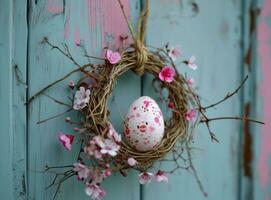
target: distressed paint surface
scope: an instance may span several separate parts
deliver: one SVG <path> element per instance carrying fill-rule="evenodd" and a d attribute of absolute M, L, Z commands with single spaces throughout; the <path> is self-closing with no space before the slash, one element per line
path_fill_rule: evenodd
<path fill-rule="evenodd" d="M 0 153 L 0 175 L 1 179 L 0 184 L 0 191 L 1 199 L 10 199 L 27 200 L 27 182 L 27 174 L 26 170 L 27 162 L 26 148 L 27 144 L 26 137 L 26 110 L 24 104 L 26 100 L 26 66 L 27 44 L 27 5 L 22 1 L 15 0 L 13 1 L 0 1 L 0 25 L 1 29 L 0 46 L 0 67 L 1 71 L 0 76 L 0 105 L 1 117 L 0 124 L 1 128 Z"/>
<path fill-rule="evenodd" d="M 270 105 L 271 99 L 270 85 L 271 67 L 271 23 L 271 2 L 267 0 L 258 2 L 261 7 L 261 12 L 259 18 L 257 29 L 257 41 L 258 65 L 261 70 L 262 74 L 261 79 L 259 79 L 259 94 L 262 98 L 261 102 L 258 103 L 262 105 L 260 109 L 260 113 L 262 113 L 262 118 L 266 123 L 258 133 L 260 134 L 260 140 L 258 148 L 259 152 L 256 167 L 259 178 L 257 183 L 260 184 L 256 187 L 255 194 L 256 198 L 267 200 L 271 200 L 271 144 L 270 146 L 271 136 L 270 132 L 271 128 L 271 109 Z"/>
<path fill-rule="evenodd" d="M 211 124 L 220 141 L 220 145 L 211 143 L 207 131 L 204 127 L 200 127 L 193 147 L 198 147 L 193 152 L 195 166 L 208 194 L 208 199 L 271 200 L 271 159 L 270 130 L 271 110 L 270 106 L 271 44 L 271 4 L 269 0 L 222 1 L 209 0 L 205 2 L 197 1 L 198 7 L 194 6 L 190 0 L 151 0 L 151 14 L 147 38 L 147 44 L 159 47 L 169 41 L 171 45 L 180 44 L 184 56 L 196 55 L 199 71 L 191 72 L 183 66 L 178 69 L 195 78 L 204 103 L 208 104 L 218 99 L 238 85 L 242 76 L 248 73 L 250 77 L 241 97 L 237 96 L 225 103 L 219 108 L 212 110 L 207 114 L 211 116 L 247 114 L 254 118 L 263 119 L 267 124 L 262 127 L 246 123 L 228 121 Z M 44 36 L 60 46 L 62 42 L 66 42 L 80 63 L 87 62 L 82 56 L 78 44 L 85 45 L 90 54 L 100 56 L 104 47 L 117 48 L 121 45 L 120 35 L 129 34 L 116 0 L 87 0 L 83 1 L 61 0 L 29 0 L 27 5 L 26 1 L 14 0 L 1 0 L 0 5 L 0 26 L 2 31 L 0 39 L 0 109 L 1 113 L 0 168 L 0 191 L 1 199 L 27 199 L 31 200 L 52 199 L 55 188 L 45 191 L 45 187 L 52 182 L 53 175 L 43 173 L 44 166 L 70 164 L 76 159 L 77 153 L 65 152 L 57 142 L 57 131 L 70 131 L 73 127 L 64 123 L 65 116 L 78 117 L 70 114 L 37 126 L 36 122 L 67 110 L 56 104 L 44 95 L 26 108 L 24 104 L 27 98 L 27 90 L 25 83 L 29 84 L 28 92 L 30 97 L 36 91 L 70 71 L 74 66 L 58 52 L 52 51 L 40 42 Z M 104 184 L 109 194 L 106 199 L 134 200 L 157 199 L 204 199 L 197 186 L 193 176 L 184 170 L 169 177 L 168 185 L 154 183 L 140 188 L 137 181 L 137 173 L 129 173 L 128 179 L 116 174 Z M 124 115 L 133 101 L 142 94 L 156 98 L 157 96 L 151 88 L 150 77 L 144 75 L 142 92 L 140 78 L 131 72 L 121 77 L 114 92 L 115 101 L 110 101 L 111 121 L 121 133 L 122 123 L 119 111 Z M 58 199 L 89 199 L 84 193 L 84 189 L 74 178 L 63 185 Z M 122 0 L 126 11 L 135 26 L 139 12 L 140 0 Z M 63 87 L 69 79 L 46 92 L 57 99 L 61 99 L 67 96 L 67 90 Z M 261 7 L 261 15 L 256 15 Z M 78 149 L 78 143 L 73 147 Z M 76 80 L 78 75 L 71 78 Z M 240 106 L 240 102 L 246 105 Z"/>
<path fill-rule="evenodd" d="M 53 1 L 49 0 L 35 1 L 30 1 L 29 20 L 29 50 L 28 54 L 29 60 L 29 96 L 33 95 L 38 90 L 64 75 L 76 67 L 56 51 L 51 51 L 49 47 L 41 43 L 44 36 L 48 37 L 50 41 L 58 45 L 64 42 L 67 43 L 76 60 L 81 63 L 86 63 L 89 61 L 82 56 L 82 52 L 78 45 L 79 43 L 85 46 L 91 55 L 101 56 L 102 49 L 110 44 L 103 41 L 107 41 L 107 34 L 115 40 L 110 42 L 115 42 L 119 38 L 119 34 L 128 33 L 128 28 L 120 18 L 120 13 L 113 10 L 119 11 L 117 1 L 111 0 L 96 0 L 75 2 L 71 0 L 61 1 Z M 56 188 L 52 188 L 45 191 L 45 189 L 53 180 L 53 174 L 45 174 L 42 171 L 46 165 L 55 166 L 71 164 L 76 161 L 77 151 L 67 152 L 62 148 L 57 139 L 57 135 L 59 131 L 72 133 L 73 126 L 65 124 L 64 120 L 66 116 L 77 117 L 73 113 L 68 113 L 57 119 L 52 120 L 42 124 L 37 124 L 37 122 L 57 114 L 64 112 L 67 108 L 56 104 L 46 96 L 42 96 L 29 105 L 29 129 L 28 146 L 29 144 L 28 161 L 29 169 L 28 173 L 29 191 L 29 200 L 52 199 Z M 116 128 L 120 131 L 122 130 L 122 121 L 119 115 L 118 108 L 124 115 L 131 102 L 140 95 L 140 78 L 131 72 L 121 77 L 114 92 L 115 100 L 117 103 L 109 101 L 112 114 L 110 118 Z M 136 180 L 136 173 L 130 173 L 126 179 L 117 173 L 103 184 L 109 194 L 106 199 L 135 200 L 139 199 L 139 185 Z M 57 199 L 90 199 L 85 194 L 83 185 L 74 177 L 64 183 Z M 44 93 L 60 100 L 64 100 L 69 104 L 68 95 L 67 79 Z M 131 1 L 125 0 L 124 3 L 127 7 L 127 11 L 133 15 L 133 22 L 139 14 L 138 5 L 139 1 Z M 79 148 L 77 139 L 74 146 L 75 150 Z M 73 76 L 71 79 L 77 80 L 78 76 Z M 128 91 L 134 91 L 128 95 L 125 93 Z"/>
<path fill-rule="evenodd" d="M 196 55 L 199 68 L 196 72 L 188 69 L 183 65 L 178 68 L 182 73 L 187 73 L 188 77 L 193 76 L 203 102 L 206 105 L 216 101 L 222 97 L 228 92 L 233 90 L 240 83 L 241 63 L 241 26 L 240 28 L 241 3 L 234 1 L 223 1 L 210 0 L 202 2 L 197 0 L 199 9 L 198 13 L 191 8 L 190 1 L 171 1 L 159 0 L 158 2 L 153 0 L 151 3 L 151 14 L 148 29 L 147 44 L 159 47 L 168 42 L 172 45 L 180 44 L 182 50 L 183 56 L 187 58 L 192 55 Z M 200 126 L 195 137 L 195 142 L 192 146 L 196 148 L 193 152 L 194 164 L 203 183 L 209 199 L 231 200 L 238 199 L 239 187 L 239 152 L 241 148 L 239 144 L 240 130 L 241 129 L 240 122 L 232 121 L 225 121 L 211 124 L 212 129 L 216 134 L 221 143 L 211 143 L 206 127 Z M 154 199 L 158 200 L 167 199 L 206 199 L 200 191 L 193 176 L 184 169 L 170 176 L 168 185 L 154 183 L 143 187 L 143 200 Z M 208 112 L 208 116 L 221 116 L 240 115 L 240 96 L 235 97 L 212 110 Z M 150 95 L 155 98 L 155 94 L 149 92 L 152 91 L 150 81 L 147 76 L 144 81 L 144 95 Z M 167 165 L 171 170 L 174 166 Z"/>

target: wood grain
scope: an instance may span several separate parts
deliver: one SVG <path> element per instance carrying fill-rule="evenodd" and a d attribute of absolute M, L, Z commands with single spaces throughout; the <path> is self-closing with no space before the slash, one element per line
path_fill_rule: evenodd
<path fill-rule="evenodd" d="M 0 39 L 0 64 L 1 68 L 0 79 L 0 102 L 1 118 L 0 123 L 1 127 L 0 154 L 0 158 L 1 162 L 0 167 L 0 176 L 2 180 L 0 182 L 0 190 L 1 198 L 13 200 L 14 199 L 22 200 L 27 199 L 27 175 L 26 171 L 27 163 L 27 156 L 26 152 L 27 146 L 27 135 L 26 131 L 27 127 L 26 122 L 26 108 L 24 104 L 26 101 L 26 75 L 27 69 L 26 65 L 27 51 L 27 6 L 25 2 L 13 0 L 15 1 L 0 1 L 0 26 L 2 31 Z"/>
<path fill-rule="evenodd" d="M 241 40 L 241 33 L 240 20 L 241 4 L 235 1 L 218 1 L 210 0 L 203 2 L 197 1 L 199 11 L 195 10 L 195 6 L 191 5 L 190 1 L 170 1 L 160 0 L 159 3 L 152 1 L 151 2 L 151 14 L 148 31 L 147 44 L 159 47 L 167 42 L 173 45 L 180 44 L 182 51 L 183 58 L 188 58 L 192 55 L 196 55 L 199 68 L 196 72 L 188 69 L 182 64 L 178 69 L 183 73 L 187 73 L 188 77 L 193 76 L 201 97 L 204 104 L 209 104 L 224 96 L 228 92 L 237 87 L 241 79 L 241 48 L 240 44 Z M 192 154 L 195 167 L 208 195 L 208 199 L 220 199 L 231 200 L 238 199 L 239 187 L 239 171 L 240 149 L 242 148 L 239 143 L 241 123 L 234 121 L 225 121 L 211 124 L 213 130 L 221 142 L 218 144 L 211 142 L 207 131 L 204 127 L 200 127 L 195 136 L 195 143 L 191 146 L 196 147 Z M 144 187 L 143 192 L 143 199 L 179 199 L 183 198 L 188 199 L 204 199 L 203 195 L 200 191 L 193 176 L 186 171 L 181 171 L 169 177 L 169 183 L 165 185 L 153 183 Z M 207 114 L 211 116 L 241 115 L 240 96 L 236 96 L 215 109 L 211 109 Z M 144 94 L 156 96 L 152 92 L 148 76 L 146 77 L 144 87 Z"/>
<path fill-rule="evenodd" d="M 116 48 L 112 44 L 119 40 L 120 33 L 128 34 L 128 30 L 117 9 L 119 9 L 117 2 L 112 0 L 108 1 L 93 0 L 76 2 L 71 0 L 61 1 L 51 1 L 43 0 L 37 2 L 33 0 L 30 8 L 29 31 L 30 36 L 29 45 L 29 96 L 33 95 L 36 91 L 57 79 L 66 74 L 75 67 L 62 55 L 56 51 L 51 51 L 49 47 L 41 43 L 42 39 L 46 36 L 51 42 L 61 46 L 62 43 L 66 43 L 70 49 L 72 54 L 79 63 L 86 63 L 89 61 L 82 56 L 82 52 L 78 46 L 79 43 L 85 46 L 90 55 L 102 56 L 104 47 Z M 43 96 L 33 101 L 29 106 L 29 138 L 28 142 L 29 148 L 29 200 L 52 199 L 55 191 L 55 187 L 45 191 L 45 187 L 51 183 L 53 179 L 53 174 L 44 174 L 42 171 L 46 165 L 53 166 L 72 164 L 76 161 L 77 151 L 67 152 L 58 144 L 57 135 L 59 131 L 72 133 L 73 126 L 64 123 L 64 118 L 68 116 L 74 118 L 78 118 L 75 114 L 69 113 L 57 119 L 41 124 L 35 124 L 41 120 L 65 111 L 67 107 L 62 107 L 45 96 Z M 122 130 L 122 121 L 118 111 L 119 110 L 124 114 L 132 101 L 140 95 L 140 78 L 133 74 L 129 73 L 120 78 L 114 94 L 117 105 L 113 102 L 110 103 L 111 113 L 111 119 L 116 128 L 120 131 Z M 105 182 L 104 186 L 107 191 L 108 195 L 105 199 L 112 199 L 135 200 L 139 199 L 139 184 L 136 180 L 136 174 L 130 173 L 128 177 L 124 179 L 120 174 L 115 174 L 110 179 Z M 74 177 L 63 184 L 59 195 L 57 199 L 90 199 L 85 195 L 83 184 L 79 183 Z M 58 100 L 63 100 L 68 103 L 68 79 L 45 92 Z M 133 16 L 133 21 L 135 21 L 139 13 L 138 1 L 129 1 L 127 0 L 123 2 L 127 6 L 126 10 Z M 70 78 L 76 81 L 79 76 L 75 75 Z M 79 145 L 75 144 L 73 149 L 78 149 Z M 74 142 L 78 142 L 78 137 Z"/>

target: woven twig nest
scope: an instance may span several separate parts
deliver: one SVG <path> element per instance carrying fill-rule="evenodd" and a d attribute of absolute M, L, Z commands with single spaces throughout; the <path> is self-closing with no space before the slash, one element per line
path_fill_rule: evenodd
<path fill-rule="evenodd" d="M 149 73 L 159 80 L 158 75 L 162 68 L 170 62 L 170 57 L 167 56 L 165 51 L 161 53 L 157 52 L 151 52 L 145 49 L 144 50 L 144 58 L 139 60 L 140 55 L 135 48 L 131 49 L 123 52 L 121 56 L 121 59 L 117 64 L 113 65 L 107 62 L 99 66 L 96 72 L 97 79 L 96 85 L 100 87 L 92 88 L 89 102 L 87 108 L 83 110 L 86 120 L 86 124 L 90 124 L 90 131 L 105 138 L 110 124 L 109 119 L 108 101 L 116 84 L 119 77 L 123 74 L 130 70 L 133 70 L 141 75 L 144 69 L 144 73 Z M 161 89 L 166 87 L 170 101 L 174 103 L 174 110 L 170 120 L 166 123 L 164 136 L 158 147 L 154 150 L 141 152 L 134 148 L 124 141 L 123 140 L 118 155 L 112 159 L 116 170 L 116 171 L 128 168 L 127 159 L 132 158 L 136 159 L 138 163 L 135 168 L 141 171 L 146 170 L 153 165 L 153 163 L 166 155 L 169 151 L 173 149 L 177 141 L 181 142 L 187 138 L 188 134 L 188 124 L 184 117 L 189 105 L 193 104 L 193 97 L 191 89 L 187 84 L 187 81 L 183 75 L 179 74 L 176 69 L 177 74 L 171 83 L 161 82 Z M 78 85 L 82 84 L 83 80 L 82 79 Z M 138 67 L 139 61 L 141 65 Z"/>

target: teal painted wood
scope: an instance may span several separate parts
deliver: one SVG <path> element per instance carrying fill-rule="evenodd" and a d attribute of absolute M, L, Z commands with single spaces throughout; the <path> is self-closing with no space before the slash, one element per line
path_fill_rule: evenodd
<path fill-rule="evenodd" d="M 79 2 L 56 0 L 29 1 L 29 14 L 27 10 L 27 3 L 19 0 L 7 1 L 2 0 L 0 4 L 0 26 L 2 31 L 0 41 L 0 99 L 1 121 L 0 160 L 0 194 L 2 199 L 52 199 L 55 190 L 43 190 L 52 181 L 53 175 L 41 173 L 45 165 L 60 165 L 73 163 L 77 154 L 63 151 L 57 141 L 57 131 L 69 131 L 73 128 L 63 123 L 66 115 L 60 118 L 40 125 L 35 122 L 61 112 L 66 109 L 55 104 L 45 96 L 38 99 L 29 106 L 28 124 L 26 117 L 26 88 L 24 83 L 29 82 L 29 96 L 39 89 L 71 70 L 74 66 L 61 55 L 40 43 L 44 35 L 57 44 L 64 42 L 70 46 L 73 53 L 80 62 L 86 62 L 75 43 L 79 42 L 84 43 L 91 54 L 98 55 L 104 45 L 113 45 L 124 27 L 117 15 L 111 2 L 89 0 Z M 183 66 L 179 69 L 195 79 L 205 104 L 215 101 L 238 85 L 242 75 L 249 74 L 250 78 L 242 95 L 227 102 L 220 108 L 209 112 L 210 116 L 231 115 L 246 113 L 239 100 L 246 105 L 250 105 L 250 116 L 257 119 L 264 118 L 270 110 L 263 110 L 269 98 L 263 73 L 268 74 L 265 57 L 269 56 L 269 51 L 259 51 L 263 43 L 268 44 L 269 39 L 264 38 L 262 23 L 268 24 L 269 8 L 268 0 L 260 1 L 253 0 L 240 2 L 234 1 L 225 2 L 210 0 L 206 2 L 199 2 L 199 13 L 193 17 L 193 9 L 188 1 L 162 0 L 153 1 L 147 40 L 148 44 L 159 47 L 169 41 L 172 45 L 180 43 L 185 57 L 195 54 L 198 59 L 199 71 L 191 72 Z M 271 195 L 269 172 L 270 168 L 270 151 L 265 142 L 268 128 L 228 121 L 211 124 L 221 142 L 220 144 L 211 144 L 206 128 L 199 129 L 194 146 L 200 149 L 193 152 L 195 165 L 210 199 L 250 199 L 269 200 Z M 181 171 L 174 176 L 170 176 L 169 185 L 153 184 L 142 187 L 142 199 L 203 199 L 192 176 L 185 171 Z M 140 91 L 140 78 L 130 72 L 121 77 L 115 91 L 115 102 L 110 102 L 112 121 L 118 130 L 122 131 L 122 123 L 119 111 L 124 115 L 132 101 L 143 93 L 155 98 L 156 96 L 150 86 L 150 77 L 144 77 L 144 89 Z M 132 172 L 127 179 L 118 175 L 104 183 L 109 195 L 106 199 L 140 199 L 140 190 L 137 180 L 137 173 Z M 74 179 L 64 184 L 58 199 L 87 199 L 81 185 Z M 250 35 L 251 22 L 250 9 L 256 12 L 258 7 L 264 7 L 258 23 L 257 32 Z M 46 92 L 59 100 L 67 96 L 67 90 L 63 87 L 68 80 Z M 130 1 L 130 14 L 134 23 L 136 22 L 140 6 L 138 1 Z M 250 63 L 244 63 L 249 49 L 249 44 L 252 44 L 252 54 Z M 29 50 L 27 50 L 27 13 L 29 16 Z M 27 56 L 29 60 L 29 78 L 26 82 L 27 66 Z M 101 17 L 106 14 L 113 17 L 104 22 Z M 243 156 L 253 152 L 253 157 L 248 160 Z M 27 144 L 28 146 L 28 174 L 26 173 L 27 161 Z M 253 140 L 252 144 L 247 145 L 249 135 Z M 28 139 L 26 131 L 29 125 Z M 246 174 L 249 169 L 252 175 Z M 250 128 L 243 131 L 244 126 Z M 244 46 L 239 46 L 242 40 Z M 78 75 L 71 78 L 76 80 Z M 29 198 L 26 197 L 29 190 Z"/>
<path fill-rule="evenodd" d="M 242 55 L 241 60 L 242 66 L 243 76 L 248 75 L 250 76 L 245 86 L 242 91 L 242 97 L 241 97 L 244 110 L 243 109 L 243 114 L 248 115 L 254 118 L 259 118 L 259 116 L 255 115 L 255 102 L 251 95 L 255 89 L 254 86 L 256 78 L 256 74 L 251 70 L 255 65 L 255 57 L 254 55 L 256 50 L 254 41 L 255 37 L 255 32 L 251 26 L 252 24 L 251 13 L 253 10 L 255 5 L 253 0 L 242 1 L 242 48 Z M 256 141 L 253 133 L 251 128 L 253 125 L 244 122 L 242 131 L 240 144 L 243 148 L 240 149 L 240 155 L 243 156 L 240 160 L 240 168 L 239 168 L 241 176 L 240 177 L 240 199 L 253 199 L 253 183 L 254 179 L 253 175 L 256 171 L 252 168 L 253 162 L 253 151 L 255 151 L 253 147 Z M 254 141 L 249 142 L 252 137 Z M 248 55 L 251 54 L 251 56 Z"/>
<path fill-rule="evenodd" d="M 220 1 L 210 0 L 202 2 L 197 0 L 199 12 L 195 14 L 189 1 L 183 1 L 182 4 L 178 1 L 168 0 L 161 0 L 158 2 L 153 0 L 151 3 L 151 15 L 148 28 L 147 44 L 159 47 L 169 41 L 171 45 L 180 44 L 184 58 L 186 58 L 192 55 L 196 55 L 199 68 L 197 71 L 191 71 L 183 66 L 179 67 L 180 71 L 194 77 L 204 104 L 209 104 L 224 96 L 228 92 L 233 90 L 240 83 L 242 70 L 241 69 L 241 23 L 240 19 L 241 11 L 241 2 L 235 1 Z M 208 199 L 220 199 L 231 200 L 238 199 L 239 187 L 239 164 L 240 157 L 239 152 L 242 147 L 239 144 L 241 123 L 234 121 L 225 121 L 211 124 L 212 129 L 216 134 L 221 143 L 211 143 L 206 127 L 200 126 L 195 136 L 195 142 L 192 146 L 197 148 L 193 151 L 194 164 L 196 168 L 208 195 Z M 167 199 L 205 199 L 199 190 L 194 177 L 186 171 L 181 171 L 169 177 L 169 183 L 166 185 L 153 183 L 144 187 L 143 192 L 143 199 L 154 199 L 158 200 Z M 235 97 L 212 110 L 208 112 L 208 116 L 228 116 L 241 115 L 240 96 Z M 152 92 L 151 85 L 147 76 L 144 87 L 144 94 L 155 96 Z"/>
<path fill-rule="evenodd" d="M 75 67 L 62 55 L 55 51 L 50 51 L 50 48 L 40 43 L 44 36 L 48 37 L 50 41 L 59 45 L 63 42 L 67 43 L 72 53 L 80 63 L 87 62 L 87 59 L 83 58 L 80 48 L 75 45 L 79 42 L 85 45 L 90 54 L 99 56 L 104 44 L 111 45 L 114 40 L 118 40 L 119 35 L 117 35 L 122 29 L 124 22 L 119 22 L 119 12 L 115 12 L 117 1 L 74 1 L 70 0 L 62 1 L 34 1 L 30 1 L 29 36 L 29 92 L 30 96 L 43 87 L 48 84 L 67 73 Z M 68 109 L 55 104 L 48 97 L 43 96 L 34 101 L 29 107 L 29 135 L 28 139 L 29 151 L 29 200 L 53 199 L 55 188 L 45 191 L 45 187 L 51 183 L 53 179 L 53 175 L 41 173 L 45 165 L 56 166 L 70 164 L 76 161 L 77 151 L 69 152 L 64 151 L 57 140 L 57 132 L 62 131 L 71 132 L 73 127 L 64 123 L 64 118 L 70 115 L 73 119 L 78 116 L 67 114 L 57 119 L 49 121 L 45 123 L 37 125 L 38 121 L 62 112 Z M 122 122 L 117 110 L 119 109 L 124 115 L 132 101 L 140 95 L 140 78 L 133 74 L 129 73 L 120 78 L 114 92 L 117 107 L 114 102 L 109 104 L 112 109 L 112 121 L 118 130 L 122 130 Z M 107 199 L 139 200 L 139 185 L 137 181 L 136 174 L 130 173 L 128 177 L 123 179 L 118 173 L 105 183 L 105 187 L 108 193 Z M 63 185 L 59 195 L 57 199 L 89 199 L 84 192 L 84 187 L 73 177 Z M 69 79 L 57 85 L 46 92 L 48 94 L 59 100 L 67 99 L 68 93 L 67 83 Z M 138 1 L 130 1 L 130 12 L 132 17 L 135 22 L 139 12 Z M 103 16 L 109 15 L 109 23 L 103 20 Z M 73 76 L 72 79 L 77 80 L 78 76 Z M 128 29 L 124 23 L 125 28 L 126 34 Z M 129 5 L 127 0 L 125 5 Z"/>
<path fill-rule="evenodd" d="M 15 0 L 13 1 L 0 1 L 0 26 L 2 31 L 0 41 L 0 64 L 1 68 L 0 79 L 0 102 L 1 118 L 0 122 L 1 128 L 1 134 L 0 147 L 1 145 L 0 158 L 1 162 L 0 167 L 0 175 L 1 179 L 0 184 L 0 189 L 1 199 L 16 199 L 20 200 L 27 199 L 26 166 L 27 161 L 26 148 L 26 110 L 24 104 L 26 100 L 26 87 L 25 83 L 26 77 L 26 64 L 27 42 L 27 6 L 25 2 Z"/>

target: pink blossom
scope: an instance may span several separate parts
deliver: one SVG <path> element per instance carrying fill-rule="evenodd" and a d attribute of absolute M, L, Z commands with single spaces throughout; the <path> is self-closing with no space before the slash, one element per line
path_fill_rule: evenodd
<path fill-rule="evenodd" d="M 139 183 L 141 184 L 145 184 L 150 183 L 153 176 L 153 174 L 148 172 L 143 172 L 138 175 L 139 179 Z"/>
<path fill-rule="evenodd" d="M 169 108 L 174 109 L 175 108 L 174 103 L 173 101 L 169 101 L 168 106 Z"/>
<path fill-rule="evenodd" d="M 175 69 L 172 67 L 168 66 L 164 66 L 160 72 L 159 75 L 160 80 L 163 81 L 167 82 L 169 83 L 173 81 L 174 77 L 176 74 Z"/>
<path fill-rule="evenodd" d="M 101 187 L 95 184 L 87 184 L 86 187 L 85 191 L 87 195 L 91 197 L 91 198 L 95 200 L 99 200 L 103 199 L 103 198 L 106 194 L 105 190 Z"/>
<path fill-rule="evenodd" d="M 70 117 L 66 117 L 65 120 L 65 122 L 70 123 L 71 122 L 71 118 Z"/>
<path fill-rule="evenodd" d="M 100 148 L 101 148 L 100 152 L 103 154 L 107 154 L 113 157 L 117 155 L 117 151 L 118 152 L 120 148 L 119 145 L 118 145 L 113 141 L 109 139 L 105 139 L 103 143 L 100 144 Z"/>
<path fill-rule="evenodd" d="M 59 140 L 65 149 L 71 151 L 71 146 L 73 142 L 74 138 L 74 136 L 72 135 L 61 133 L 60 133 L 58 137 Z"/>
<path fill-rule="evenodd" d="M 121 143 L 121 135 L 119 135 L 111 123 L 110 122 L 109 127 L 108 138 L 115 141 L 118 145 L 119 144 Z"/>
<path fill-rule="evenodd" d="M 127 162 L 129 166 L 134 166 L 138 163 L 137 162 L 134 158 L 130 157 L 132 158 L 128 158 Z"/>
<path fill-rule="evenodd" d="M 192 87 L 194 83 L 194 79 L 190 77 L 190 78 L 187 79 L 187 84 L 191 87 Z"/>
<path fill-rule="evenodd" d="M 196 58 L 195 56 L 191 56 L 189 59 L 187 64 L 189 65 L 187 66 L 193 70 L 196 70 L 198 66 L 195 64 Z"/>
<path fill-rule="evenodd" d="M 89 179 L 91 183 L 92 184 L 99 184 L 104 180 L 105 176 L 104 177 L 104 172 L 97 168 L 98 169 L 94 169 L 90 172 L 93 172 L 89 175 Z"/>
<path fill-rule="evenodd" d="M 74 97 L 74 103 L 73 108 L 74 110 L 78 110 L 82 109 L 87 106 L 88 102 L 89 104 L 90 96 L 90 91 L 88 88 L 86 91 L 84 87 L 80 87 L 78 91 L 76 91 L 76 93 Z"/>
<path fill-rule="evenodd" d="M 90 156 L 94 156 L 96 159 L 100 159 L 102 158 L 102 154 L 100 152 L 100 148 L 97 146 L 95 141 L 94 140 L 90 140 L 92 141 L 89 141 L 88 145 L 84 147 L 84 152 Z"/>
<path fill-rule="evenodd" d="M 179 46 L 174 46 L 176 47 L 171 47 L 168 54 L 174 62 L 181 54 L 181 51 Z"/>
<path fill-rule="evenodd" d="M 104 172 L 104 177 L 106 178 L 110 176 L 111 176 L 111 170 L 110 169 L 106 169 Z"/>
<path fill-rule="evenodd" d="M 191 121 L 195 122 L 197 115 L 197 113 L 195 109 L 188 109 L 186 113 L 185 114 L 185 118 L 187 121 Z"/>
<path fill-rule="evenodd" d="M 104 144 L 103 140 L 101 136 L 94 136 L 93 139 L 94 143 L 101 148 L 101 146 L 105 145 Z"/>
<path fill-rule="evenodd" d="M 155 174 L 155 178 L 157 182 L 163 182 L 168 183 L 168 178 L 164 172 L 160 170 Z"/>
<path fill-rule="evenodd" d="M 75 163 L 73 164 L 74 168 L 73 166 L 73 171 L 77 172 L 78 178 L 80 180 L 88 178 L 89 174 L 90 174 L 90 170 L 84 165 L 80 163 Z"/>
<path fill-rule="evenodd" d="M 118 52 L 113 52 L 113 51 L 108 49 L 106 52 L 106 57 L 109 62 L 109 63 L 114 64 L 118 63 L 120 61 L 121 57 L 120 53 Z"/>
<path fill-rule="evenodd" d="M 68 82 L 68 86 L 72 89 L 75 87 L 75 83 L 71 80 Z"/>

